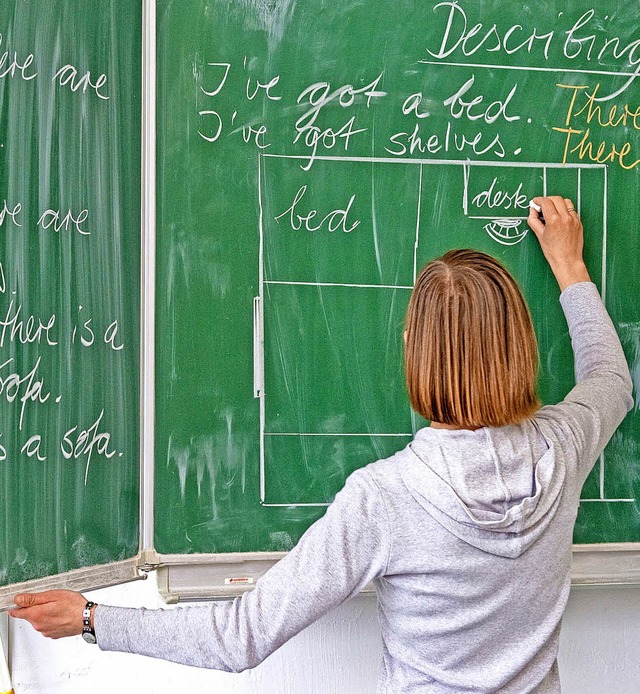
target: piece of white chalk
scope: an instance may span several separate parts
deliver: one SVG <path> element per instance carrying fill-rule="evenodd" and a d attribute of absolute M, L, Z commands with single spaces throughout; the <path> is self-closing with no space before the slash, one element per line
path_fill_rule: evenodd
<path fill-rule="evenodd" d="M 529 202 L 529 206 L 531 207 L 539 213 L 543 212 L 542 211 L 542 208 L 532 200 L 530 201 Z"/>

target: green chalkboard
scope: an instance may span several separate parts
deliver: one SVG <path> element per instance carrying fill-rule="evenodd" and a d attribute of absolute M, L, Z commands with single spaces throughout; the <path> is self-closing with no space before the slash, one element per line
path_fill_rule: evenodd
<path fill-rule="evenodd" d="M 640 163 L 640 38 L 637 3 L 630 0 L 522 3 L 503 0 L 420 2 L 413 0 L 327 3 L 322 0 L 230 3 L 220 0 L 158 1 L 158 213 L 155 542 L 160 554 L 288 550 L 325 508 L 351 471 L 403 447 L 422 423 L 410 414 L 401 367 L 403 316 L 416 272 L 426 261 L 453 247 L 473 247 L 496 255 L 514 272 L 530 302 L 541 348 L 540 393 L 545 403 L 561 400 L 574 381 L 571 350 L 554 280 L 525 221 L 530 196 L 557 193 L 573 199 L 586 224 L 586 261 L 619 330 L 637 385 L 640 369 L 640 218 L 638 202 Z M 640 422 L 636 408 L 620 428 L 585 486 L 575 537 L 577 543 L 639 541 Z"/>
<path fill-rule="evenodd" d="M 0 518 L 0 586 L 134 557 L 138 550 L 139 446 L 140 181 L 141 3 L 129 0 L 4 0 L 0 7 L 0 484 L 2 503 Z"/>

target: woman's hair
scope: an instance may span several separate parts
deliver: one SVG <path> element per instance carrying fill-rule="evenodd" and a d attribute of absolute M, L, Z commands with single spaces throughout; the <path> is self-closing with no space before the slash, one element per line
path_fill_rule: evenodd
<path fill-rule="evenodd" d="M 453 250 L 427 264 L 420 272 L 410 299 L 406 321 L 405 367 L 408 392 L 412 407 L 427 420 L 468 428 L 514 424 L 531 417 L 540 406 L 534 389 L 538 360 L 537 343 L 528 307 L 513 277 L 498 261 L 483 253 L 471 250 Z"/>

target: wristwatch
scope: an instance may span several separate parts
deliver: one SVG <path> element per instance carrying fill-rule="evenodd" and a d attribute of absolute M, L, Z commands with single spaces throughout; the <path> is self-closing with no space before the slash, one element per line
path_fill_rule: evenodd
<path fill-rule="evenodd" d="M 97 642 L 95 631 L 91 625 L 91 609 L 97 604 L 91 601 L 88 601 L 85 606 L 83 612 L 83 624 L 82 637 L 88 644 L 96 644 Z"/>

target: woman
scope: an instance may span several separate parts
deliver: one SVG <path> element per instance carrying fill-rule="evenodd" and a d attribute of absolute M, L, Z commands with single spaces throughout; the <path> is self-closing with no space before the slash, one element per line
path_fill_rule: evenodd
<path fill-rule="evenodd" d="M 313 525 L 290 553 L 259 580 L 254 591 L 232 602 L 167 611 L 126 609 L 102 606 L 88 608 L 100 648 L 140 653 L 197 666 L 236 671 L 252 668 L 304 627 L 375 580 L 384 650 L 379 692 L 560 692 L 556 658 L 561 619 L 569 595 L 572 533 L 583 482 L 607 442 L 632 405 L 630 376 L 617 335 L 584 265 L 582 225 L 569 199 L 537 197 L 545 222 L 533 210 L 528 220 L 559 284 L 574 349 L 578 383 L 561 404 L 539 408 L 534 389 L 537 350 L 529 313 L 514 280 L 494 259 L 472 251 L 454 251 L 427 265 L 417 280 L 408 311 L 405 337 L 407 382 L 412 406 L 433 424 L 419 431 L 408 448 L 353 473 L 323 518 Z M 12 616 L 27 619 L 42 633 L 55 638 L 81 633 L 85 597 L 67 590 L 16 596 Z"/>

